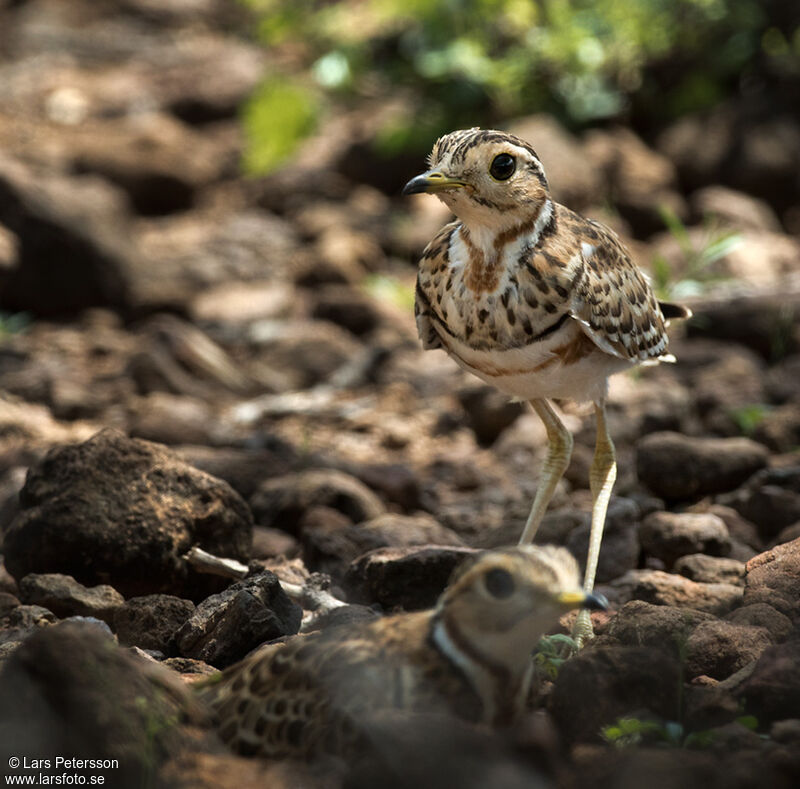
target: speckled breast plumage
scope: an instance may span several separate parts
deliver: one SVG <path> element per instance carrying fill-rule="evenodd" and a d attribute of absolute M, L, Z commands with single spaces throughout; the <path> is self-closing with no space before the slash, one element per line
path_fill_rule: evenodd
<path fill-rule="evenodd" d="M 497 238 L 494 259 L 479 251 L 471 241 L 468 228 L 458 222 L 447 224 L 425 250 L 419 268 L 416 296 L 416 317 L 420 336 L 425 348 L 443 348 L 468 370 L 513 396 L 529 399 L 536 397 L 569 397 L 577 400 L 602 397 L 608 375 L 637 363 L 663 359 L 667 345 L 664 317 L 646 281 L 611 230 L 548 200 L 534 218 Z"/>

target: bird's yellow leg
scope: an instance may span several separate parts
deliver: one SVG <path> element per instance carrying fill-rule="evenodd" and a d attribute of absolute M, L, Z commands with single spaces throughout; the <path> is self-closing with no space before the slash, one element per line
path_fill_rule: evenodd
<path fill-rule="evenodd" d="M 589 546 L 584 579 L 584 590 L 589 593 L 593 590 L 607 511 L 612 489 L 617 477 L 617 466 L 614 446 L 607 428 L 605 408 L 605 401 L 595 403 L 597 431 L 595 452 L 590 472 L 590 486 L 593 500 Z M 579 615 L 572 633 L 579 649 L 585 641 L 593 637 L 589 610 L 582 610 Z"/>
<path fill-rule="evenodd" d="M 531 405 L 543 422 L 548 436 L 548 453 L 541 472 L 539 485 L 533 504 L 520 540 L 520 544 L 532 543 L 557 486 L 569 463 L 573 446 L 573 437 L 560 420 L 546 399 L 533 399 Z"/>

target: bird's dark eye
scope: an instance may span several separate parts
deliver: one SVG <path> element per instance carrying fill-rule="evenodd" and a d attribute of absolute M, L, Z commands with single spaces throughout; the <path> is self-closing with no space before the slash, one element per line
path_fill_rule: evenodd
<path fill-rule="evenodd" d="M 506 153 L 501 153 L 496 156 L 492 162 L 489 172 L 491 176 L 497 180 L 507 180 L 512 176 L 516 168 L 516 161 L 514 157 Z"/>
<path fill-rule="evenodd" d="M 485 575 L 485 584 L 488 591 L 493 597 L 501 599 L 507 598 L 512 595 L 515 590 L 515 582 L 510 572 L 500 568 L 494 568 L 487 571 Z"/>

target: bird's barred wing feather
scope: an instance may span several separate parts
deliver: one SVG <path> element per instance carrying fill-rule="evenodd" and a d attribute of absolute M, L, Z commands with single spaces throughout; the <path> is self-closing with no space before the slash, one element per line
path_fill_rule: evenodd
<path fill-rule="evenodd" d="M 649 360 L 672 360 L 666 353 L 668 341 L 665 329 L 665 321 L 655 296 L 645 276 L 631 260 L 615 235 L 601 224 L 587 221 L 593 235 L 582 243 L 583 270 L 574 283 L 570 312 L 577 319 L 586 333 L 600 348 L 608 353 L 633 362 L 645 362 Z"/>

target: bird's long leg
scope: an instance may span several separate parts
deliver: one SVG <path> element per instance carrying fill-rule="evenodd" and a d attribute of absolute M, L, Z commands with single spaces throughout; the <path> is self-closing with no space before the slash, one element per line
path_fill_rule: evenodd
<path fill-rule="evenodd" d="M 540 477 L 539 485 L 533 504 L 520 540 L 520 544 L 532 543 L 556 488 L 569 463 L 573 446 L 573 439 L 571 434 L 562 423 L 546 399 L 535 399 L 530 401 L 531 405 L 543 422 L 548 436 L 548 451 Z"/>
<path fill-rule="evenodd" d="M 614 445 L 608 432 L 604 401 L 598 401 L 595 405 L 597 432 L 595 452 L 590 472 L 590 486 L 593 499 L 589 547 L 584 578 L 584 589 L 587 593 L 593 590 L 607 510 L 613 486 L 617 476 L 617 466 Z M 593 635 L 589 611 L 581 610 L 573 630 L 573 636 L 579 647 Z"/>

